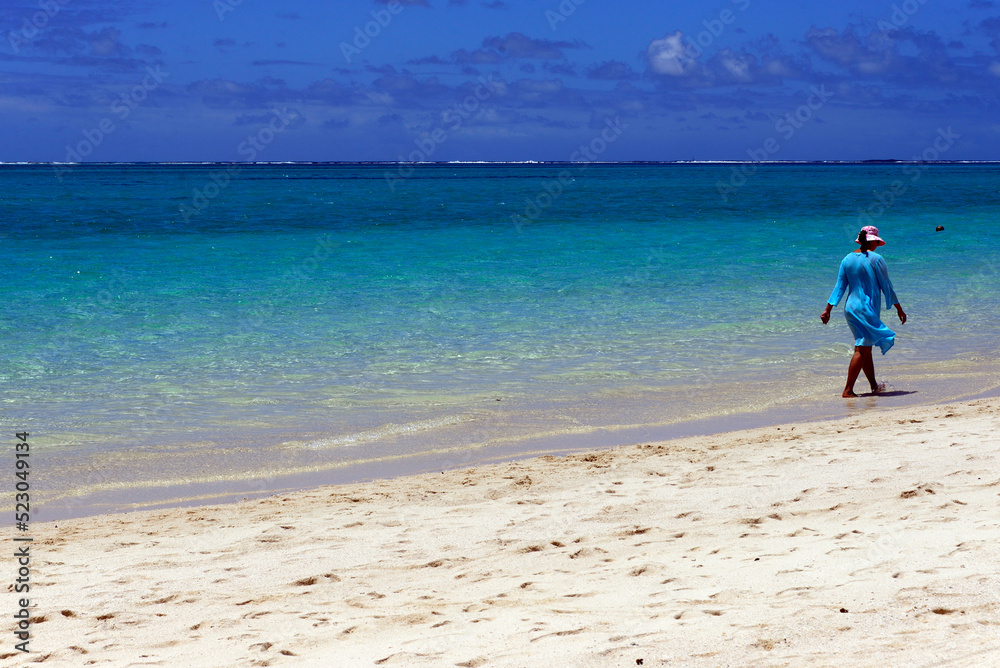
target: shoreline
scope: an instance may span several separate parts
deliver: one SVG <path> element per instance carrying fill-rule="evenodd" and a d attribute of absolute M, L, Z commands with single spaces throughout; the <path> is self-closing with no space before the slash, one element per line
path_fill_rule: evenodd
<path fill-rule="evenodd" d="M 921 365 L 918 375 L 912 377 L 905 367 L 890 367 L 890 374 L 900 386 L 881 396 L 863 395 L 851 400 L 811 393 L 774 398 L 755 409 L 751 403 L 739 403 L 731 407 L 708 405 L 709 412 L 657 424 L 643 421 L 657 401 L 669 400 L 669 396 L 640 399 L 640 412 L 631 411 L 627 398 L 609 402 L 608 406 L 624 406 L 622 416 L 639 416 L 638 424 L 600 424 L 614 411 L 605 406 L 598 416 L 579 414 L 582 423 L 574 429 L 508 439 L 500 438 L 477 442 L 464 440 L 464 423 L 458 420 L 446 443 L 436 441 L 436 447 L 427 447 L 418 440 L 411 453 L 396 444 L 397 453 L 385 458 L 373 450 L 371 456 L 330 463 L 319 467 L 283 468 L 281 459 L 268 459 L 269 470 L 263 475 L 234 477 L 208 475 L 205 481 L 180 482 L 162 478 L 153 485 L 130 481 L 102 491 L 83 493 L 62 492 L 55 504 L 42 496 L 34 515 L 41 521 L 57 521 L 105 514 L 229 503 L 321 487 L 387 480 L 466 467 L 518 461 L 545 455 L 565 455 L 653 441 L 665 441 L 695 436 L 710 436 L 779 424 L 824 422 L 866 412 L 933 405 L 946 401 L 963 401 L 1000 395 L 996 364 L 979 370 L 980 377 L 973 382 L 971 374 L 962 377 L 952 369 L 939 379 Z M 531 406 L 504 406 L 509 413 L 532 410 Z M 435 442 L 439 434 L 416 435 L 425 442 Z M 959 392 L 958 383 L 978 388 L 968 393 Z M 718 385 L 702 388 L 706 395 L 718 392 Z M 356 456 L 354 448 L 344 451 L 346 457 Z M 693 406 L 701 406 L 705 399 L 696 399 Z M 781 390 L 779 383 L 767 391 Z M 110 478 L 115 479 L 113 469 L 108 468 Z M 205 455 L 192 454 L 192 461 Z"/>
<path fill-rule="evenodd" d="M 426 665 L 512 666 L 547 660 L 594 666 L 647 665 L 783 665 L 789 663 L 883 665 L 886 660 L 917 665 L 975 665 L 1000 659 L 1000 580 L 995 573 L 1000 526 L 994 512 L 1000 485 L 996 436 L 1000 431 L 1000 397 L 885 409 L 833 420 L 792 423 L 366 482 L 321 487 L 230 504 L 141 511 L 33 524 L 33 568 L 37 571 L 32 648 L 53 660 L 122 663 L 138 655 L 175 665 L 210 666 L 266 661 L 266 665 Z M 28 654 L 11 663 L 24 666 L 38 658 Z"/>
<path fill-rule="evenodd" d="M 53 503 L 51 490 L 42 495 L 33 516 L 42 521 L 56 521 L 105 514 L 229 503 L 321 487 L 384 480 L 473 466 L 516 461 L 549 454 L 560 455 L 696 436 L 709 436 L 778 424 L 823 422 L 870 411 L 874 412 L 1000 395 L 1000 367 L 994 364 L 961 373 L 951 368 L 942 376 L 935 376 L 931 367 L 918 366 L 916 375 L 904 365 L 888 368 L 898 387 L 881 396 L 863 395 L 849 401 L 833 394 L 817 396 L 814 390 L 791 388 L 789 396 L 771 396 L 755 406 L 753 400 L 732 398 L 744 391 L 739 384 L 720 390 L 734 401 L 714 406 L 705 402 L 721 388 L 715 384 L 701 388 L 704 397 L 687 392 L 678 396 L 700 412 L 658 423 L 648 421 L 658 405 L 671 400 L 672 394 L 612 398 L 597 412 L 593 403 L 557 405 L 546 420 L 558 413 L 564 428 L 507 438 L 505 419 L 513 426 L 519 418 L 497 418 L 498 431 L 474 433 L 480 427 L 474 422 L 444 420 L 452 430 L 443 439 L 441 430 L 406 437 L 413 441 L 387 439 L 392 454 L 374 447 L 359 455 L 361 447 L 343 449 L 343 459 L 297 466 L 296 452 L 263 448 L 247 453 L 267 464 L 260 474 L 245 473 L 227 478 L 224 468 L 205 469 L 204 480 L 161 477 L 152 484 L 116 477 L 114 468 L 97 462 L 105 477 L 114 481 L 109 488 L 95 491 L 60 490 Z M 529 415 L 525 420 L 537 420 L 536 405 L 504 403 L 500 416 Z M 212 456 L 198 449 L 188 456 L 187 469 Z M 760 390 L 769 393 L 784 390 L 779 382 Z M 565 429 L 565 417 L 579 420 L 573 428 Z M 304 447 L 299 451 L 311 457 L 317 452 Z M 625 424 L 606 423 L 610 415 Z M 116 457 L 116 466 L 132 465 Z M 971 392 L 962 392 L 958 387 L 973 388 Z"/>

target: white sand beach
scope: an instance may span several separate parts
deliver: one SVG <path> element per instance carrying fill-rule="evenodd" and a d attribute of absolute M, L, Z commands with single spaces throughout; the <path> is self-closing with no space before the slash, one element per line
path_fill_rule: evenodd
<path fill-rule="evenodd" d="M 139 512 L 38 524 L 32 530 L 31 654 L 16 653 L 11 632 L 0 649 L 3 665 L 142 666 L 975 666 L 1000 665 L 1000 398 L 883 411 L 858 400 L 857 416 L 837 421 L 803 423 L 313 490 L 226 505 Z M 19 595 L 7 593 L 8 615 Z"/>

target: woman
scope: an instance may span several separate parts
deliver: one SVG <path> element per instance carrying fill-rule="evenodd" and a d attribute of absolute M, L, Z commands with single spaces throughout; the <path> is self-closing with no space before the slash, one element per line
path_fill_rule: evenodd
<path fill-rule="evenodd" d="M 845 306 L 845 316 L 855 338 L 854 354 L 850 363 L 843 397 L 856 397 L 853 387 L 861 371 L 865 373 L 873 394 L 883 390 L 885 386 L 876 383 L 872 353 L 872 345 L 878 345 L 883 355 L 893 346 L 895 334 L 880 319 L 882 293 L 895 308 L 902 325 L 907 318 L 900 305 L 888 276 L 886 264 L 882 257 L 871 249 L 886 244 L 878 235 L 878 229 L 873 226 L 865 226 L 860 232 L 856 243 L 860 244 L 860 249 L 849 254 L 842 260 L 836 285 L 821 316 L 822 324 L 828 324 L 832 308 L 838 304 L 846 292 L 848 296 Z"/>

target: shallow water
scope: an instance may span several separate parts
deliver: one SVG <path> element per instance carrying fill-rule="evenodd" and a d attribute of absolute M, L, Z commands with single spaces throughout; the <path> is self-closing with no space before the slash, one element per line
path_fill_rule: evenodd
<path fill-rule="evenodd" d="M 670 436 L 695 423 L 703 430 L 724 428 L 739 416 L 756 419 L 831 417 L 853 410 L 838 399 L 852 340 L 838 310 L 827 328 L 817 319 L 859 226 L 874 222 L 889 243 L 881 250 L 910 321 L 904 326 L 884 312 L 898 336 L 896 346 L 875 367 L 898 391 L 874 406 L 946 400 L 997 389 L 1000 168 L 993 165 L 760 165 L 742 188 L 719 195 L 733 165 L 418 166 L 410 178 L 387 185 L 385 166 L 245 166 L 225 180 L 220 165 L 76 165 L 59 182 L 49 166 L 2 166 L 1 243 L 11 261 L 0 270 L 0 381 L 3 387 L 1 429 L 33 432 L 40 519 L 129 507 L 141 501 L 258 493 L 302 485 L 454 466 L 587 443 L 597 445 Z M 895 180 L 908 187 L 880 216 L 879 199 Z"/>

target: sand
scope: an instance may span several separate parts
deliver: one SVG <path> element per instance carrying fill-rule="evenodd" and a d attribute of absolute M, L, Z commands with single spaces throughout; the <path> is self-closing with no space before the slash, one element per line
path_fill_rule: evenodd
<path fill-rule="evenodd" d="M 128 666 L 979 666 L 1000 665 L 1000 436 L 1000 399 L 984 399 L 940 406 L 885 410 L 858 400 L 858 415 L 838 421 L 795 424 L 306 491 L 225 505 L 140 512 L 38 524 L 32 529 L 32 654 L 14 653 L 14 635 L 5 633 L 0 655 L 3 665 Z M 8 593 L 6 607 L 13 612 L 17 596 Z"/>

